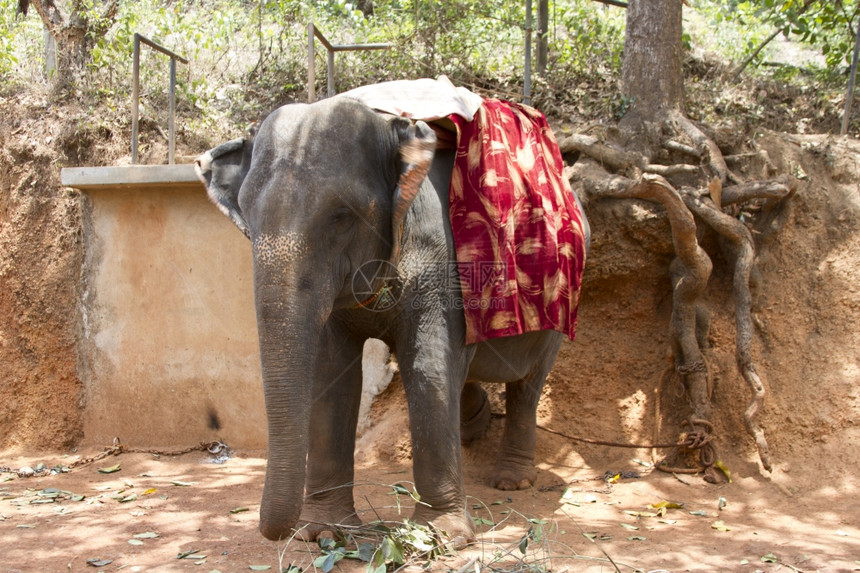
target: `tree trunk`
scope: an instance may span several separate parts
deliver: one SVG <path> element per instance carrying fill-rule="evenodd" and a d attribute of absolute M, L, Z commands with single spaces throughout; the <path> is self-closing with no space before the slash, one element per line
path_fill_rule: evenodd
<path fill-rule="evenodd" d="M 72 2 L 65 8 L 62 2 L 58 3 L 53 0 L 30 0 L 27 4 L 35 9 L 46 28 L 56 43 L 56 72 L 52 82 L 55 90 L 60 90 L 68 87 L 83 74 L 89 61 L 90 51 L 97 41 L 106 34 L 114 22 L 118 8 L 118 0 L 109 0 L 103 3 L 104 9 L 100 16 L 92 17 L 86 13 L 79 2 Z"/>
<path fill-rule="evenodd" d="M 548 7 L 549 0 L 539 0 L 538 5 L 538 14 L 537 21 L 538 33 L 537 38 L 536 61 L 537 72 L 539 76 L 544 76 L 546 72 L 548 52 L 549 6 Z"/>
<path fill-rule="evenodd" d="M 627 6 L 625 46 L 622 73 L 622 92 L 629 106 L 621 125 L 633 128 L 645 121 L 652 122 L 660 121 L 668 112 L 681 109 L 683 104 L 682 50 L 682 0 L 631 0 Z"/>

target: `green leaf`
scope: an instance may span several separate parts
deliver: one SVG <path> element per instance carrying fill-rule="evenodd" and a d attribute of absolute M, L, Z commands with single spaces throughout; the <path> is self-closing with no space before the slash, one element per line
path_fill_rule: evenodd
<path fill-rule="evenodd" d="M 358 558 L 365 562 L 370 562 L 376 550 L 376 546 L 371 543 L 361 543 L 358 547 Z"/>
<path fill-rule="evenodd" d="M 367 571 L 368 573 L 381 567 L 386 567 L 386 561 L 382 553 L 381 546 L 375 550 L 370 562 L 367 567 Z"/>
<path fill-rule="evenodd" d="M 389 537 L 385 537 L 381 545 L 382 552 L 384 559 L 388 562 L 392 562 L 396 564 L 401 564 L 404 562 L 402 545 Z"/>
<path fill-rule="evenodd" d="M 522 555 L 526 555 L 528 545 L 529 541 L 529 537 L 530 536 L 527 535 L 523 536 L 519 544 L 518 548 L 520 551 Z"/>
<path fill-rule="evenodd" d="M 249 565 L 249 569 L 255 571 L 265 571 L 271 569 L 271 566 L 267 565 Z"/>
<path fill-rule="evenodd" d="M 186 482 L 178 480 L 175 480 L 170 483 L 174 485 L 174 486 L 183 487 L 189 487 L 195 484 L 195 482 Z"/>
<path fill-rule="evenodd" d="M 336 563 L 344 558 L 344 554 L 336 551 L 334 552 L 328 553 L 322 561 L 321 565 L 316 565 L 322 569 L 323 573 L 330 573 L 334 567 Z M 314 562 L 315 566 L 319 559 Z"/>
<path fill-rule="evenodd" d="M 114 473 L 120 471 L 122 465 L 118 463 L 118 464 L 109 467 L 101 468 L 98 469 L 98 473 L 108 474 L 110 473 Z"/>
<path fill-rule="evenodd" d="M 631 524 L 621 522 L 620 524 L 623 528 L 631 530 L 639 530 L 639 527 Z"/>
<path fill-rule="evenodd" d="M 778 559 L 772 552 L 761 557 L 761 561 L 765 563 L 778 563 Z"/>

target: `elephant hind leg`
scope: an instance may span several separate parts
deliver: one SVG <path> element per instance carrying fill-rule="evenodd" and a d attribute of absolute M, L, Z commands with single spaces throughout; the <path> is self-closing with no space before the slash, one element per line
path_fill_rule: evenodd
<path fill-rule="evenodd" d="M 537 472 L 535 466 L 536 412 L 543 381 L 542 377 L 538 385 L 524 381 L 506 383 L 506 410 L 505 427 L 498 458 L 492 477 L 492 485 L 497 489 L 509 491 L 529 488 L 536 482 Z"/>
<path fill-rule="evenodd" d="M 492 477 L 492 484 L 496 489 L 507 490 L 526 489 L 534 485 L 537 478 L 537 471 L 535 467 L 535 456 L 537 409 L 543 387 L 563 339 L 563 335 L 552 330 L 525 334 L 518 338 L 498 339 L 512 345 L 509 349 L 497 347 L 495 353 L 499 358 L 514 355 L 514 345 L 522 345 L 516 350 L 520 356 L 535 357 L 530 365 L 520 362 L 506 361 L 511 372 L 519 373 L 519 380 L 506 382 L 506 404 L 505 425 L 496 465 Z"/>
<path fill-rule="evenodd" d="M 478 382 L 470 382 L 465 384 L 461 394 L 460 409 L 460 433 L 461 443 L 466 445 L 482 437 L 488 428 L 491 420 L 491 407 L 485 391 Z"/>

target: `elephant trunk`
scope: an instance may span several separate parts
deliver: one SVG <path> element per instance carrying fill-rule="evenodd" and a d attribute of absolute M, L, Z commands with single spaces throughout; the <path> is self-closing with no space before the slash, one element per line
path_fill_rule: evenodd
<path fill-rule="evenodd" d="M 276 540 L 288 538 L 301 515 L 304 495 L 313 381 L 318 342 L 324 322 L 331 310 L 331 299 L 314 287 L 309 288 L 307 275 L 279 266 L 277 272 L 260 264 L 260 257 L 255 255 L 255 292 L 265 403 L 268 425 L 268 448 L 266 477 L 260 511 L 260 531 L 267 539 Z"/>

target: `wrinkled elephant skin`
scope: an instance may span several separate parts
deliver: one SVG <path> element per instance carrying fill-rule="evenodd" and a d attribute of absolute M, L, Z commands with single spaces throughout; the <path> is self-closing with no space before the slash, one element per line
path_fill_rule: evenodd
<path fill-rule="evenodd" d="M 358 524 L 353 498 L 355 432 L 360 398 L 362 345 L 367 338 L 381 338 L 396 354 L 409 407 L 415 485 L 423 503 L 416 506 L 413 519 L 439 527 L 456 545 L 475 537 L 467 509 L 461 467 L 461 419 L 465 441 L 477 438 L 489 422 L 489 407 L 478 381 L 507 383 L 506 426 L 492 485 L 505 490 L 527 488 L 535 481 L 534 452 L 537 401 L 564 335 L 546 330 L 467 346 L 456 266 L 447 263 L 456 260 L 448 215 L 448 189 L 453 163 L 452 151 L 435 151 L 435 134 L 426 124 L 382 117 L 357 102 L 337 97 L 310 105 L 294 104 L 278 109 L 263 122 L 253 139 L 234 140 L 207 152 L 197 160 L 197 171 L 211 199 L 251 240 L 254 259 L 255 298 L 268 426 L 268 463 L 260 515 L 260 529 L 268 539 L 283 539 L 298 529 L 304 538 L 313 538 L 333 524 Z"/>

